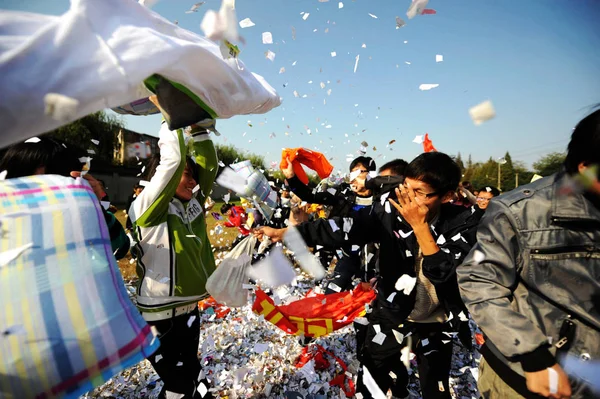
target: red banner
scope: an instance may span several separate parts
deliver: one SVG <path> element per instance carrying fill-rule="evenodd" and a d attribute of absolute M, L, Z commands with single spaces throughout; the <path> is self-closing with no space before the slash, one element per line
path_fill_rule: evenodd
<path fill-rule="evenodd" d="M 365 305 L 371 302 L 376 295 L 374 290 L 365 291 L 359 284 L 353 291 L 336 293 L 327 295 L 323 294 L 301 299 L 288 305 L 276 306 L 271 298 L 260 289 L 256 289 L 256 299 L 253 305 L 253 311 L 264 316 L 266 320 L 270 322 L 289 334 L 300 335 L 307 337 L 321 337 L 339 329 L 351 323 L 357 317 L 365 315 Z"/>

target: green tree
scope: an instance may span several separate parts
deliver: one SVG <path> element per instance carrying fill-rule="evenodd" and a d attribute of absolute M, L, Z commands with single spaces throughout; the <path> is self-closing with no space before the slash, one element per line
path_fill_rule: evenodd
<path fill-rule="evenodd" d="M 227 166 L 234 163 L 241 162 L 245 160 L 250 160 L 254 168 L 264 170 L 265 168 L 264 161 L 264 157 L 259 155 L 254 154 L 241 151 L 234 146 L 230 144 L 226 145 L 216 145 L 217 156 L 219 160 Z"/>
<path fill-rule="evenodd" d="M 87 154 L 96 159 L 101 159 L 108 163 L 112 163 L 115 141 L 115 137 L 119 130 L 125 126 L 120 118 L 107 115 L 105 112 L 101 111 L 86 116 L 69 124 L 48 133 L 48 136 L 64 141 L 68 145 L 76 148 L 81 154 Z M 93 139 L 99 143 L 92 142 Z"/>
<path fill-rule="evenodd" d="M 505 192 L 509 191 L 515 188 L 515 173 L 512 159 L 509 153 L 507 151 L 504 157 L 506 163 L 501 166 L 501 189 Z"/>
<path fill-rule="evenodd" d="M 464 174 L 466 169 L 461 156 L 460 151 L 455 158 L 454 156 L 454 160 L 460 168 L 461 169 L 461 173 Z"/>
<path fill-rule="evenodd" d="M 557 172 L 561 170 L 563 166 L 564 161 L 566 157 L 565 153 L 558 152 L 554 152 L 544 156 L 537 161 L 533 163 L 533 167 L 536 173 L 542 176 L 548 176 Z"/>
<path fill-rule="evenodd" d="M 525 165 L 523 162 L 519 161 L 515 161 L 513 164 L 515 175 L 519 174 L 518 175 L 518 179 L 519 185 L 523 185 L 528 184 L 531 180 L 534 174 L 534 172 L 530 171 Z"/>

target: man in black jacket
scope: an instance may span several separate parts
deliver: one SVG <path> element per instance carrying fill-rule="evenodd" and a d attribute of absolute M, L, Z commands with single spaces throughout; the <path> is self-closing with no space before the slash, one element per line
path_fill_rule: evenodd
<path fill-rule="evenodd" d="M 467 321 L 467 313 L 459 294 L 455 270 L 474 244 L 465 238 L 476 225 L 469 210 L 448 204 L 461 178 L 460 169 L 450 157 L 441 153 L 425 153 L 413 160 L 405 170 L 405 182 L 392 192 L 382 195 L 371 210 L 363 210 L 351 217 L 320 220 L 297 226 L 308 246 L 321 245 L 333 247 L 349 244 L 362 245 L 371 242 L 380 242 L 380 273 L 377 285 L 378 295 L 372 306 L 363 347 L 357 349 L 361 366 L 357 388 L 364 398 L 372 397 L 372 380 L 384 393 L 391 389 L 394 397 L 407 397 L 408 374 L 401 358 L 401 349 L 408 345 L 408 336 L 415 341 L 413 348 L 417 356 L 423 398 L 450 398 L 449 385 L 449 374 L 452 352 L 452 339 Z M 265 228 L 255 232 L 259 236 L 263 234 L 280 241 L 285 231 Z"/>

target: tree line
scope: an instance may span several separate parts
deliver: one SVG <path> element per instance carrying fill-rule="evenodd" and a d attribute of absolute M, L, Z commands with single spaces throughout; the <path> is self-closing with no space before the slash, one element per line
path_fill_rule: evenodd
<path fill-rule="evenodd" d="M 463 181 L 470 181 L 476 189 L 488 186 L 498 186 L 498 168 L 500 168 L 500 181 L 499 188 L 503 191 L 509 191 L 520 185 L 529 183 L 534 175 L 548 176 L 560 170 L 565 157 L 565 153 L 551 153 L 542 157 L 532 165 L 532 169 L 527 168 L 523 162 L 513 160 L 508 151 L 503 158 L 506 162 L 501 164 L 490 157 L 486 162 L 473 162 L 471 155 L 464 161 L 460 153 L 453 157 L 461 169 L 463 176 Z M 93 149 L 95 153 L 91 155 L 94 159 L 113 164 L 116 162 L 113 155 L 118 130 L 126 127 L 121 119 L 110 115 L 104 112 L 97 112 L 50 132 L 49 135 L 78 148 L 82 154 L 88 155 L 87 150 Z M 240 150 L 232 145 L 216 145 L 218 159 L 226 165 L 248 159 L 256 169 L 262 170 L 271 180 L 283 182 L 284 178 L 280 170 L 268 170 L 263 156 Z M 314 174 L 309 177 L 312 184 L 318 184 L 319 178 Z M 98 140 L 98 144 L 92 146 L 91 140 Z"/>

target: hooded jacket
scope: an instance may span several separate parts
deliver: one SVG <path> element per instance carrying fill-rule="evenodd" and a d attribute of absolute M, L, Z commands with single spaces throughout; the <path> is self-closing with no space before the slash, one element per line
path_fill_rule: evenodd
<path fill-rule="evenodd" d="M 174 196 L 185 168 L 188 148 L 185 142 L 183 130 L 169 131 L 167 124 L 163 122 L 159 135 L 159 143 L 161 158 L 155 174 L 142 192 L 133 203 L 129 213 L 134 226 L 138 264 L 137 273 L 140 280 L 137 292 L 137 304 L 142 312 L 158 312 L 193 303 L 207 296 L 205 285 L 208 278 L 216 268 L 211 245 L 208 239 L 203 205 L 212 188 L 217 170 L 217 158 L 214 146 L 207 134 L 197 134 L 193 136 L 194 159 L 197 165 L 196 178 L 199 188 L 189 202 L 182 202 Z"/>
<path fill-rule="evenodd" d="M 600 359 L 600 210 L 582 194 L 562 192 L 568 183 L 566 174 L 560 173 L 521 187 L 501 196 L 493 198 L 482 219 L 477 235 L 478 243 L 457 271 L 461 294 L 474 319 L 487 337 L 483 354 L 498 375 L 501 367 L 509 367 L 517 377 L 510 382 L 502 375 L 504 381 L 515 388 L 512 381 L 524 383 L 524 371 L 540 371 L 555 364 L 557 345 L 561 338 L 561 328 L 566 323 L 574 323 L 573 334 L 562 347 L 567 348 L 569 353 L 583 359 Z M 571 380 L 573 398 L 591 397 L 579 380 Z"/>

